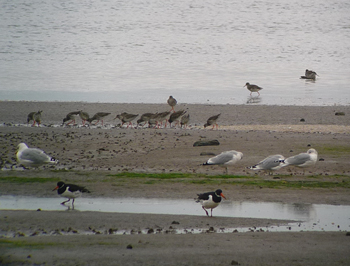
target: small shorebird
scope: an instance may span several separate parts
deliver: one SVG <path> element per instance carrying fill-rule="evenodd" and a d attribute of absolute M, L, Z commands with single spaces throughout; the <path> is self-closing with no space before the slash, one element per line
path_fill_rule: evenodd
<path fill-rule="evenodd" d="M 251 84 L 248 82 L 242 87 L 245 87 L 245 85 L 250 92 L 251 92 L 250 94 L 251 96 L 253 92 L 257 92 L 259 96 L 260 96 L 260 95 L 259 91 L 263 89 L 263 88 L 253 84 Z"/>
<path fill-rule="evenodd" d="M 74 111 L 69 113 L 68 113 L 64 119 L 63 120 L 63 124 L 68 121 L 69 121 L 71 122 L 67 123 L 67 125 L 71 124 L 72 122 L 74 126 L 76 117 L 77 116 L 80 114 L 80 111 Z"/>
<path fill-rule="evenodd" d="M 25 167 L 38 167 L 45 164 L 56 164 L 59 162 L 58 161 L 46 154 L 43 150 L 36 148 L 28 148 L 28 146 L 24 143 L 20 143 L 17 148 L 18 149 L 16 155 L 17 160 L 19 164 L 23 165 Z"/>
<path fill-rule="evenodd" d="M 301 76 L 301 79 L 307 79 L 316 80 L 316 76 L 318 76 L 316 72 L 311 70 L 306 69 L 305 72 L 305 76 Z"/>
<path fill-rule="evenodd" d="M 152 113 L 145 113 L 141 115 L 141 116 L 137 121 L 137 125 L 141 125 L 139 124 L 144 123 L 143 126 L 147 123 L 149 122 L 150 118 L 151 117 L 153 117 L 151 116 L 155 114 Z"/>
<path fill-rule="evenodd" d="M 28 114 L 27 119 L 27 125 L 30 121 L 34 121 L 33 122 L 32 126 L 35 126 L 36 122 L 39 126 L 41 123 L 41 113 L 44 111 L 40 110 L 37 112 L 32 112 Z"/>
<path fill-rule="evenodd" d="M 198 196 L 196 200 L 196 202 L 200 202 L 204 211 L 205 211 L 208 217 L 209 217 L 209 215 L 207 210 L 205 209 L 211 209 L 211 215 L 210 217 L 212 217 L 212 213 L 213 209 L 217 207 L 220 203 L 222 199 L 222 197 L 226 199 L 226 198 L 223 194 L 222 190 L 220 189 L 218 189 L 214 192 L 209 192 L 198 194 L 196 195 Z"/>
<path fill-rule="evenodd" d="M 79 113 L 79 116 L 82 120 L 83 127 L 84 126 L 86 121 L 89 119 L 89 114 L 87 112 L 83 112 L 82 109 Z"/>
<path fill-rule="evenodd" d="M 255 165 L 246 168 L 253 170 L 262 170 L 266 171 L 270 173 L 270 171 L 278 170 L 284 166 L 284 161 L 285 157 L 281 155 L 277 154 L 278 155 L 273 155 L 269 156 L 261 161 Z"/>
<path fill-rule="evenodd" d="M 158 128 L 163 125 L 163 121 L 165 121 L 165 126 L 164 124 L 165 129 L 167 127 L 167 123 L 171 115 L 171 112 L 170 111 L 166 111 L 164 112 L 158 113 L 156 119 L 157 120 Z"/>
<path fill-rule="evenodd" d="M 168 105 L 172 107 L 170 111 L 171 111 L 175 112 L 174 107 L 176 106 L 177 102 L 178 101 L 174 98 L 172 97 L 174 96 L 169 96 L 168 101 L 167 99 L 167 103 L 170 104 Z"/>
<path fill-rule="evenodd" d="M 109 115 L 110 114 L 112 113 L 104 112 L 99 112 L 95 114 L 92 118 L 88 118 L 87 120 L 91 125 L 92 121 L 98 120 L 97 121 L 95 124 L 96 125 L 100 120 L 102 124 L 103 127 L 103 118 Z"/>
<path fill-rule="evenodd" d="M 189 114 L 185 114 L 185 115 L 181 117 L 181 123 L 180 121 L 181 129 L 184 125 L 184 128 L 187 128 L 188 122 L 189 124 L 190 116 Z"/>
<path fill-rule="evenodd" d="M 174 121 L 175 123 L 176 121 L 175 126 L 179 123 L 180 118 L 181 120 L 181 116 L 182 116 L 187 112 L 183 110 L 181 110 L 176 112 L 175 112 L 171 114 L 169 120 L 168 120 L 170 124 L 170 128 L 171 126 L 171 125 Z"/>
<path fill-rule="evenodd" d="M 134 115 L 136 114 L 131 114 L 124 112 L 120 114 L 115 117 L 114 119 L 118 118 L 122 121 L 122 125 L 123 127 L 124 123 L 128 123 L 127 129 L 131 124 L 132 126 L 132 122 L 138 115 L 139 114 Z"/>
<path fill-rule="evenodd" d="M 217 114 L 219 115 L 212 116 L 209 118 L 208 119 L 206 123 L 205 125 L 204 123 L 204 128 L 205 128 L 212 125 L 214 127 L 211 129 L 214 129 L 215 125 L 218 130 L 217 118 L 218 119 L 221 114 Z"/>
<path fill-rule="evenodd" d="M 302 168 L 311 166 L 315 165 L 317 161 L 318 155 L 317 151 L 315 149 L 311 148 L 305 153 L 301 153 L 297 155 L 289 157 L 283 161 L 286 163 L 282 166 L 288 166 L 288 165 L 300 167 Z"/>
<path fill-rule="evenodd" d="M 75 198 L 80 197 L 82 193 L 90 193 L 90 191 L 84 187 L 72 184 L 65 184 L 65 183 L 61 181 L 59 182 L 58 182 L 56 187 L 51 191 L 53 191 L 57 190 L 59 196 L 60 195 L 62 197 L 68 198 L 68 200 L 61 203 L 63 205 L 67 202 L 69 202 L 73 198 L 72 205 L 74 209 L 74 204 Z"/>
<path fill-rule="evenodd" d="M 244 153 L 233 150 L 229 151 L 227 151 L 223 152 L 218 155 L 207 160 L 203 165 L 221 165 L 225 167 L 226 169 L 226 174 L 228 174 L 228 168 L 227 170 L 228 165 L 232 165 L 236 163 L 243 158 L 243 154 Z"/>

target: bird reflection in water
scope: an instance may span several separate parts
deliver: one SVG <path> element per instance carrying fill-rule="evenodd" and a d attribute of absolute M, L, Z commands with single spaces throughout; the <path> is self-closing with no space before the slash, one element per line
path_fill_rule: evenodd
<path fill-rule="evenodd" d="M 247 98 L 247 102 L 245 103 L 250 104 L 256 104 L 261 102 L 262 100 L 263 99 L 259 96 L 250 96 Z"/>

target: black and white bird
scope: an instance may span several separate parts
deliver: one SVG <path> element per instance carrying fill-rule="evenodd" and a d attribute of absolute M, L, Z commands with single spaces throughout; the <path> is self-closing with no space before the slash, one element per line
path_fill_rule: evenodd
<path fill-rule="evenodd" d="M 316 80 L 316 76 L 318 76 L 316 72 L 311 70 L 306 69 L 305 72 L 305 76 L 301 76 L 301 79 L 307 79 Z"/>
<path fill-rule="evenodd" d="M 24 143 L 20 143 L 17 148 L 17 150 L 16 157 L 19 164 L 24 166 L 25 167 L 38 167 L 45 164 L 57 164 L 58 162 L 57 160 L 53 158 L 46 154 L 43 150 L 36 148 L 28 148 L 28 146 Z"/>
<path fill-rule="evenodd" d="M 90 191 L 84 187 L 72 184 L 65 184 L 65 183 L 61 181 L 59 182 L 58 182 L 56 187 L 51 191 L 53 191 L 57 190 L 59 196 L 67 198 L 69 199 L 61 203 L 63 205 L 67 202 L 69 202 L 73 198 L 72 205 L 74 208 L 74 204 L 75 198 L 80 197 L 82 193 L 90 193 Z"/>
<path fill-rule="evenodd" d="M 221 189 L 218 189 L 214 192 L 209 192 L 198 194 L 196 195 L 198 196 L 196 200 L 196 202 L 200 202 L 204 211 L 206 212 L 207 216 L 209 216 L 207 209 L 211 209 L 211 218 L 213 209 L 217 207 L 220 203 L 222 199 L 223 198 L 227 199 L 226 198 L 223 194 Z"/>
<path fill-rule="evenodd" d="M 255 165 L 246 168 L 253 170 L 263 170 L 270 173 L 273 171 L 278 170 L 283 167 L 285 163 L 284 162 L 285 157 L 283 155 L 277 154 L 276 155 L 272 155 L 267 157 Z"/>
<path fill-rule="evenodd" d="M 251 96 L 253 92 L 257 92 L 259 96 L 260 96 L 260 95 L 259 91 L 263 89 L 263 88 L 258 86 L 258 85 L 251 84 L 248 82 L 242 87 L 245 87 L 245 85 L 250 92 L 251 92 L 250 94 Z"/>

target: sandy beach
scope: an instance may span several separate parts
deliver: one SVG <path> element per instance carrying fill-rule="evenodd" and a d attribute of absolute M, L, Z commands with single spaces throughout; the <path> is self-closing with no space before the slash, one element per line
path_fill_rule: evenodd
<path fill-rule="evenodd" d="M 174 110 L 186 110 L 191 117 L 187 129 L 178 126 L 170 128 L 126 128 L 115 116 L 123 112 L 138 114 L 170 111 L 168 104 L 119 104 L 72 102 L 0 102 L 0 127 L 1 169 L 0 173 L 1 195 L 52 197 L 59 197 L 52 191 L 58 180 L 86 186 L 92 192 L 85 197 L 104 197 L 115 198 L 126 197 L 170 199 L 185 198 L 192 200 L 199 193 L 221 188 L 230 201 L 301 203 L 350 205 L 349 187 L 350 175 L 350 106 L 338 106 L 302 107 L 298 106 L 214 105 L 178 104 Z M 156 233 L 158 228 L 167 229 L 174 227 L 180 229 L 203 228 L 248 227 L 287 224 L 281 220 L 194 216 L 83 212 L 77 210 L 65 211 L 2 211 L 0 215 L 0 223 L 2 230 L 0 264 L 5 265 L 205 265 L 209 264 L 216 265 L 350 265 L 348 253 L 350 245 L 346 232 L 289 232 L 281 233 L 265 232 L 227 233 L 210 232 L 199 234 Z M 318 150 L 318 160 L 315 166 L 303 170 L 291 167 L 285 167 L 271 175 L 255 172 L 246 168 L 273 154 L 281 154 L 287 157 L 305 152 L 310 148 Z M 17 145 L 22 142 L 44 150 L 60 162 L 55 166 L 43 166 L 38 169 L 25 170 L 16 164 L 15 154 Z M 76 118 L 76 125 L 61 125 L 66 113 L 79 110 L 87 111 L 91 116 L 97 112 L 111 112 L 104 120 L 104 124 L 82 126 L 81 118 Z M 214 155 L 227 150 L 237 150 L 244 154 L 243 159 L 228 169 L 229 178 L 225 174 L 225 168 L 218 166 L 202 166 L 204 162 Z M 257 183 L 265 181 L 309 183 L 328 183 L 328 187 L 317 186 L 307 187 L 266 187 Z M 183 178 L 156 179 L 151 176 L 141 178 L 115 177 L 122 173 L 159 174 L 185 174 Z M 27 114 L 43 109 L 41 127 L 27 125 Z M 110 235 L 109 229 L 122 228 L 128 232 L 153 228 L 155 233 L 143 234 Z M 218 131 L 203 127 L 208 117 L 221 113 Z M 194 143 L 200 140 L 217 140 L 220 145 L 193 147 Z M 80 232 L 93 229 L 95 233 L 87 235 Z M 247 185 L 252 180 L 259 185 Z M 43 237 L 42 231 L 50 232 Z"/>

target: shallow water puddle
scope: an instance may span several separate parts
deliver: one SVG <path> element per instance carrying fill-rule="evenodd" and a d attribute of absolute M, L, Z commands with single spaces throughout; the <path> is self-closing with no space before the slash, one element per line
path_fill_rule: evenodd
<path fill-rule="evenodd" d="M 350 230 L 350 206 L 336 205 L 308 204 L 291 204 L 260 202 L 236 202 L 225 200 L 217 208 L 213 210 L 213 215 L 217 217 L 278 219 L 281 220 L 292 220 L 297 221 L 286 226 L 273 226 L 266 228 L 254 228 L 254 230 L 275 231 L 345 231 Z M 82 211 L 110 212 L 127 213 L 169 214 L 174 215 L 185 215 L 206 216 L 200 205 L 193 200 L 154 199 L 134 198 L 127 198 L 123 199 L 115 198 L 77 198 L 75 204 L 75 211 Z M 64 198 L 46 198 L 26 197 L 0 196 L 0 210 L 35 210 L 39 209 L 43 210 L 52 211 L 67 210 L 70 205 L 64 206 L 59 204 Z M 234 228 L 243 232 L 252 229 L 244 228 Z M 232 232 L 233 228 L 226 228 L 221 232 Z"/>

